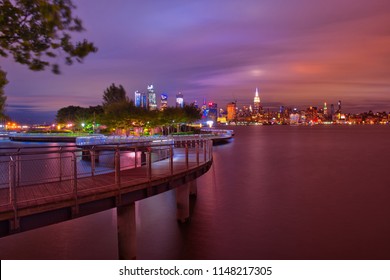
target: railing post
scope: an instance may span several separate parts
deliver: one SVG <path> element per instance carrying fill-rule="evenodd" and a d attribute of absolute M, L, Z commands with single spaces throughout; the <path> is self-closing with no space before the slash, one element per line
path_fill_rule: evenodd
<path fill-rule="evenodd" d="M 12 157 L 10 157 L 9 174 L 9 195 L 10 203 L 12 206 L 14 214 L 14 219 L 10 221 L 10 231 L 13 232 L 18 232 L 20 228 L 20 226 L 17 211 L 17 205 L 16 186 L 17 182 L 16 181 L 16 171 L 17 165 Z"/>
<path fill-rule="evenodd" d="M 151 151 L 151 147 L 148 147 L 147 150 L 147 158 L 146 156 L 147 164 L 147 176 L 148 180 L 151 180 L 152 174 L 152 168 Z"/>
<path fill-rule="evenodd" d="M 203 144 L 204 158 L 204 162 L 208 161 L 207 160 L 206 153 L 206 146 L 207 140 L 203 140 Z"/>
<path fill-rule="evenodd" d="M 186 141 L 185 144 L 185 150 L 186 164 L 186 168 L 188 171 L 189 167 L 189 154 L 188 141 Z"/>
<path fill-rule="evenodd" d="M 75 205 L 72 211 L 74 216 L 77 216 L 78 214 L 78 189 L 77 180 L 78 176 L 77 165 L 77 160 L 75 152 L 73 152 L 72 162 L 73 166 L 73 196 L 75 203 Z"/>
<path fill-rule="evenodd" d="M 20 186 L 21 174 L 21 168 L 20 151 L 21 149 L 19 148 L 17 152 L 16 159 L 15 165 L 16 163 L 15 174 L 16 182 L 15 186 Z"/>
<path fill-rule="evenodd" d="M 60 147 L 59 152 L 59 180 L 62 181 L 62 147 Z"/>
<path fill-rule="evenodd" d="M 9 202 L 13 207 L 15 210 L 16 206 L 16 167 L 15 160 L 11 157 L 10 156 L 9 169 Z"/>
<path fill-rule="evenodd" d="M 115 150 L 114 158 L 115 172 L 115 184 L 120 185 L 120 152 L 118 146 Z"/>
<path fill-rule="evenodd" d="M 134 154 L 135 155 L 134 162 L 135 167 L 133 168 L 137 168 L 137 147 L 135 147 Z"/>
<path fill-rule="evenodd" d="M 210 145 L 210 141 L 214 141 L 213 140 L 209 140 L 208 144 L 207 142 L 208 147 L 207 151 L 208 150 L 209 157 L 208 155 L 208 159 L 210 162 L 211 158 L 211 147 L 214 145 Z"/>
<path fill-rule="evenodd" d="M 171 144 L 170 149 L 170 174 L 173 175 L 173 147 Z"/>
<path fill-rule="evenodd" d="M 208 142 L 209 148 L 209 160 L 208 158 L 209 162 L 212 158 L 213 143 L 213 140 L 209 140 L 209 144 Z"/>
<path fill-rule="evenodd" d="M 94 176 L 95 174 L 95 155 L 96 157 L 94 147 L 92 147 L 90 151 L 91 161 L 91 176 Z"/>
<path fill-rule="evenodd" d="M 199 142 L 197 139 L 195 143 L 196 153 L 196 162 L 198 166 L 199 164 Z"/>

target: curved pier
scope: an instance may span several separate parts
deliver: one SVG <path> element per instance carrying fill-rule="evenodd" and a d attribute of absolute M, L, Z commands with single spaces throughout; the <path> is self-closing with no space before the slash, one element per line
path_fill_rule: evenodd
<path fill-rule="evenodd" d="M 98 162 L 96 162 L 94 149 L 90 149 L 89 160 L 82 153 L 82 149 L 60 149 L 56 151 L 23 151 L 4 153 L 0 155 L 0 166 L 2 173 L 8 175 L 0 178 L 0 237 L 68 220 L 117 207 L 119 259 L 136 259 L 135 212 L 134 202 L 170 190 L 176 189 L 177 219 L 181 222 L 186 222 L 189 217 L 189 194 L 196 194 L 196 178 L 207 172 L 212 164 L 212 140 L 200 140 L 191 142 L 186 142 L 179 148 L 173 144 L 123 145 L 112 145 L 104 147 L 104 152 L 100 153 Z"/>

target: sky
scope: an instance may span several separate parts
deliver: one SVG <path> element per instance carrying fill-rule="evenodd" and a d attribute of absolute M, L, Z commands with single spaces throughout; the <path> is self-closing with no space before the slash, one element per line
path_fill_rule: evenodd
<path fill-rule="evenodd" d="M 82 64 L 64 65 L 60 59 L 62 75 L 54 75 L 48 70 L 44 72 L 33 72 L 9 59 L 0 58 L 0 65 L 7 73 L 8 84 L 5 89 L 7 97 L 7 114 L 18 121 L 29 123 L 53 122 L 58 109 L 71 105 L 87 107 L 101 104 L 104 90 L 113 83 L 123 85 L 129 97 L 133 99 L 135 90 L 146 91 L 147 85 L 153 84 L 157 93 L 168 93 L 169 105 L 174 105 L 175 94 L 182 92 L 187 103 L 197 100 L 200 105 L 204 98 L 225 108 L 227 103 L 236 100 L 239 106 L 252 104 L 258 86 L 262 107 L 274 109 L 281 105 L 304 109 L 308 106 L 322 106 L 324 102 L 335 104 L 341 99 L 344 112 L 390 111 L 390 1 L 386 0 L 218 0 L 164 0 L 72 0 L 77 7 L 73 14 L 82 19 L 86 31 L 71 35 L 74 40 L 88 39 L 98 47 L 98 52 L 87 57 Z"/>

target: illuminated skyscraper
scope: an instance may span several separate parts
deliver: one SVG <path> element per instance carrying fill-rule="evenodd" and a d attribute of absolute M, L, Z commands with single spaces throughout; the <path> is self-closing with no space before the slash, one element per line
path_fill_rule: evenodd
<path fill-rule="evenodd" d="M 227 104 L 227 121 L 230 122 L 235 121 L 236 119 L 236 103 L 234 102 L 230 102 L 232 103 Z"/>
<path fill-rule="evenodd" d="M 208 104 L 208 108 L 207 121 L 213 121 L 214 125 L 217 123 L 218 113 L 218 109 L 217 104 L 213 102 L 209 102 Z"/>
<path fill-rule="evenodd" d="M 260 113 L 260 99 L 258 91 L 258 88 L 256 88 L 256 90 L 254 100 L 253 113 L 257 114 Z"/>
<path fill-rule="evenodd" d="M 203 112 L 205 109 L 206 111 L 207 106 L 206 105 L 206 99 L 204 96 L 203 101 L 203 103 L 201 108 Z"/>
<path fill-rule="evenodd" d="M 323 113 L 324 111 L 324 116 L 328 116 L 328 113 L 327 104 L 328 103 L 324 102 Z"/>
<path fill-rule="evenodd" d="M 141 107 L 145 109 L 148 109 L 149 107 L 149 101 L 148 97 L 146 93 L 141 93 Z"/>
<path fill-rule="evenodd" d="M 204 96 L 203 101 L 203 103 L 201 108 L 202 118 L 203 119 L 205 119 L 207 116 L 208 112 L 206 104 L 206 99 Z"/>
<path fill-rule="evenodd" d="M 140 93 L 137 89 L 134 94 L 135 94 L 135 106 L 137 107 L 141 107 L 141 101 L 142 103 L 141 98 L 141 91 Z"/>
<path fill-rule="evenodd" d="M 165 110 L 168 106 L 168 95 L 166 94 L 161 94 L 161 102 L 160 107 L 161 111 Z"/>
<path fill-rule="evenodd" d="M 136 107 L 140 107 L 146 109 L 148 108 L 148 99 L 146 94 L 141 92 L 137 90 L 136 92 L 135 90 L 135 100 L 134 102 Z"/>
<path fill-rule="evenodd" d="M 180 91 L 176 96 L 176 107 L 183 108 L 184 106 L 184 100 L 183 95 Z"/>
<path fill-rule="evenodd" d="M 157 108 L 157 106 L 156 93 L 155 93 L 153 85 L 148 85 L 147 89 L 148 91 L 148 104 L 149 110 L 156 110 Z"/>

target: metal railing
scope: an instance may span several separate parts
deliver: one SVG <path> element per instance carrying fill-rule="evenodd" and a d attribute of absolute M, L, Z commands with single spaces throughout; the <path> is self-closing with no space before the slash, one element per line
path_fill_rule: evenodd
<path fill-rule="evenodd" d="M 140 145 L 123 144 L 111 145 L 100 145 L 92 146 L 87 149 L 71 147 L 51 147 L 35 149 L 8 151 L 0 154 L 0 209 L 12 208 L 16 214 L 19 204 L 37 205 L 50 199 L 60 197 L 73 198 L 76 204 L 78 197 L 84 193 L 94 191 L 98 192 L 104 189 L 119 189 L 175 175 L 203 165 L 212 160 L 212 140 L 201 139 L 175 140 L 175 143 L 152 143 Z"/>
<path fill-rule="evenodd" d="M 78 137 L 76 139 L 76 145 L 79 146 L 103 145 L 122 144 L 147 144 L 152 143 L 156 144 L 160 143 L 171 144 L 178 141 L 189 140 L 194 140 L 207 139 L 212 138 L 218 136 L 215 134 L 213 134 L 201 134 L 179 135 L 173 135 L 165 136 L 161 135 L 149 136 L 105 136 L 101 135 Z"/>

